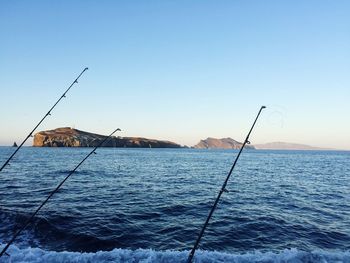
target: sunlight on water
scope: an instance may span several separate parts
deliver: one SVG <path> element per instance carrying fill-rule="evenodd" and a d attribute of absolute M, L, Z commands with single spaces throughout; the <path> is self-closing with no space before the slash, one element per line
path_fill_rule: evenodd
<path fill-rule="evenodd" d="M 38 258 L 37 262 L 59 261 L 63 259 L 107 262 L 112 258 L 119 262 L 129 262 L 125 258 L 148 262 L 182 262 L 193 244 L 237 152 L 232 150 L 156 149 L 107 149 L 101 149 L 79 169 L 45 207 L 35 221 L 18 239 L 9 252 L 20 261 L 29 254 Z M 349 152 L 303 151 L 244 151 L 228 185 L 229 192 L 225 193 L 203 238 L 197 258 L 202 262 L 251 262 L 282 262 L 287 258 L 312 262 L 349 262 L 350 237 Z M 15 228 L 19 226 L 58 183 L 91 149 L 45 148 L 27 148 L 23 149 L 0 176 L 0 242 L 5 243 L 9 240 Z M 5 160 L 12 148 L 0 147 L 0 161 Z M 97 252 L 101 250 L 110 252 L 87 253 L 58 253 L 53 251 Z"/>

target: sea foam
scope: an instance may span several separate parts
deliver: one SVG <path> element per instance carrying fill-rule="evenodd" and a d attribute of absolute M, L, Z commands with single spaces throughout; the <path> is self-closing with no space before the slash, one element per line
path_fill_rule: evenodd
<path fill-rule="evenodd" d="M 26 248 L 22 249 L 12 245 L 8 251 L 10 256 L 3 256 L 0 260 L 1 263 L 6 262 L 28 262 L 32 263 L 65 262 L 81 262 L 85 263 L 92 262 L 101 262 L 134 263 L 138 262 L 147 263 L 176 263 L 186 262 L 188 251 L 157 251 L 149 249 L 139 249 L 135 250 L 121 249 L 115 249 L 111 251 L 100 251 L 95 253 L 63 252 L 48 251 L 38 248 Z M 310 252 L 301 251 L 296 249 L 290 249 L 277 252 L 262 252 L 256 251 L 251 253 L 239 254 L 232 254 L 220 252 L 198 250 L 196 254 L 194 262 L 199 263 L 229 262 L 242 263 L 254 262 L 265 263 L 300 263 L 305 262 L 310 263 L 343 262 L 345 263 L 350 262 L 350 251 L 337 252 L 333 252 L 321 250 Z"/>

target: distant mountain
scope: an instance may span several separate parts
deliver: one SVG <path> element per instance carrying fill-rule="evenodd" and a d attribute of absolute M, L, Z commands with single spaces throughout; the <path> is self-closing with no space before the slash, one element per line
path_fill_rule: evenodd
<path fill-rule="evenodd" d="M 34 135 L 33 146 L 40 147 L 94 147 L 101 143 L 106 137 L 105 135 L 101 135 L 87 132 L 67 127 L 44 131 L 40 131 Z M 103 144 L 103 147 L 122 147 L 145 148 L 181 148 L 181 145 L 168 141 L 164 141 L 151 139 L 136 137 L 117 137 L 113 136 Z"/>
<path fill-rule="evenodd" d="M 193 148 L 202 149 L 214 148 L 229 149 L 239 149 L 242 147 L 242 143 L 239 142 L 231 138 L 224 138 L 220 139 L 214 138 L 209 137 L 208 139 L 202 140 L 197 144 L 193 146 Z M 245 148 L 250 149 L 255 149 L 254 146 L 248 145 L 246 145 Z"/>
<path fill-rule="evenodd" d="M 329 150 L 331 149 L 315 147 L 307 145 L 301 144 L 292 143 L 284 142 L 269 142 L 271 143 L 260 144 L 256 144 L 254 145 L 256 149 L 260 149 L 287 150 Z"/>

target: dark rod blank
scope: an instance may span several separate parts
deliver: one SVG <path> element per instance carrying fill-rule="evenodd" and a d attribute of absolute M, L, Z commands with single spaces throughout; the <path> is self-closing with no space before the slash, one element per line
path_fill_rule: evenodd
<path fill-rule="evenodd" d="M 49 195 L 41 204 L 30 217 L 20 229 L 14 234 L 12 238 L 8 243 L 3 249 L 0 254 L 0 258 L 5 254 L 9 246 L 13 243 L 16 238 L 30 223 L 36 215 L 41 209 L 49 200 L 60 188 L 71 175 L 78 169 L 81 164 L 93 154 L 95 154 L 96 149 L 102 146 L 115 132 L 120 131 L 119 127 L 118 129 L 115 130 L 108 136 L 97 146 L 73 169 L 59 184 Z"/>
<path fill-rule="evenodd" d="M 259 111 L 251 128 L 244 142 L 241 147 L 235 160 L 223 184 L 215 201 L 203 226 L 195 243 L 188 257 L 187 263 L 191 263 L 193 259 L 196 249 L 197 249 L 201 239 L 210 220 L 216 208 L 220 198 L 223 192 L 226 192 L 226 186 L 234 168 L 239 158 L 242 151 L 246 144 L 250 144 L 249 139 L 249 137 L 256 123 L 261 112 L 265 107 L 266 106 L 262 106 Z"/>
<path fill-rule="evenodd" d="M 62 99 L 66 97 L 66 94 L 71 88 L 75 83 L 78 83 L 78 80 L 85 71 L 89 69 L 86 67 L 78 76 L 72 83 L 59 99 L 56 102 L 49 110 L 34 128 L 27 136 L 23 141 L 16 149 L 13 153 L 0 168 L 0 173 L 6 166 L 7 164 L 8 166 L 10 161 L 14 156 L 24 144 L 33 134 L 34 132 L 38 127 L 45 119 L 47 116 L 51 115 L 51 112 Z"/>

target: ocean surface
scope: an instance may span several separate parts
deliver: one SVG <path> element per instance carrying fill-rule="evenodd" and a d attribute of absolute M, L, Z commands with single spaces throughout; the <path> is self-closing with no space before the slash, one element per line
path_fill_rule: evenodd
<path fill-rule="evenodd" d="M 8 250 L 9 255 L 2 256 L 1 262 L 185 262 L 190 251 L 238 151 L 232 150 L 156 149 L 101 148 L 87 160 L 40 212 L 33 223 L 25 230 Z M 227 187 L 228 192 L 224 193 L 210 224 L 202 239 L 199 249 L 195 256 L 195 262 L 350 262 L 350 152 L 332 151 L 278 151 L 244 150 Z M 23 147 L 8 167 L 0 173 L 0 247 L 4 246 L 13 234 L 55 187 L 92 149 L 86 148 L 43 148 Z M 0 164 L 15 150 L 10 147 L 0 147 Z"/>

